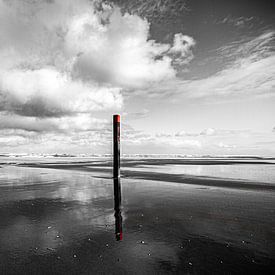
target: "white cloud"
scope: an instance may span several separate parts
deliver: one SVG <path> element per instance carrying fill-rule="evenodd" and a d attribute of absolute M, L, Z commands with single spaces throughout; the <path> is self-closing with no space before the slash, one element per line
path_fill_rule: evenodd
<path fill-rule="evenodd" d="M 95 110 L 114 108 L 118 108 L 122 106 L 122 97 L 119 88 L 103 87 L 95 83 L 74 80 L 66 74 L 58 71 L 52 67 L 43 67 L 45 68 L 33 70 L 22 70 L 16 69 L 3 72 L 0 81 L 0 96 L 1 100 L 0 109 L 24 115 L 41 117 L 54 116 L 61 116 L 65 114 L 89 112 Z"/>
<path fill-rule="evenodd" d="M 208 128 L 204 130 L 199 134 L 201 135 L 205 135 L 209 136 L 210 135 L 214 135 L 216 132 L 216 130 L 212 128 Z"/>
<path fill-rule="evenodd" d="M 14 146 L 19 146 L 23 144 L 26 144 L 26 139 L 24 137 L 20 136 L 10 135 L 12 136 L 0 136 L 0 144 L 2 147 L 5 146 L 11 147 Z"/>
<path fill-rule="evenodd" d="M 130 120 L 135 120 L 147 117 L 150 112 L 148 109 L 143 108 L 143 109 L 139 110 L 141 111 L 135 112 L 125 112 L 122 114 L 125 119 Z"/>
<path fill-rule="evenodd" d="M 171 63 L 187 63 L 190 58 L 190 52 L 195 44 L 193 38 L 176 33 L 175 38 L 174 45 L 156 43 L 154 40 L 148 40 L 149 34 L 149 23 L 145 20 L 136 15 L 127 14 L 122 15 L 119 9 L 114 9 L 109 15 L 108 20 L 108 24 L 102 25 L 99 18 L 93 18 L 88 14 L 77 17 L 71 22 L 70 29 L 66 36 L 66 43 L 67 49 L 70 53 L 75 55 L 80 53 L 73 67 L 74 76 L 84 79 L 88 79 L 95 78 L 101 81 L 128 88 L 142 88 L 150 86 L 153 83 L 158 83 L 175 77 L 176 72 Z"/>
<path fill-rule="evenodd" d="M 16 115 L 6 114 L 0 114 L 0 130 L 5 129 L 25 130 L 26 131 L 41 133 L 50 132 L 56 132 L 68 134 L 73 131 L 74 132 L 80 132 L 96 130 L 101 130 L 109 128 L 109 123 L 104 119 L 98 119 L 93 117 L 89 114 L 79 114 L 74 116 L 52 117 L 43 118 L 29 117 Z"/>
<path fill-rule="evenodd" d="M 249 133 L 251 131 L 247 130 L 237 130 L 219 129 L 211 128 L 207 128 L 199 132 L 187 132 L 183 130 L 176 133 L 175 136 L 181 137 L 190 136 L 196 137 L 213 136 L 223 136 L 240 135 L 244 135 Z"/>
<path fill-rule="evenodd" d="M 272 156 L 275 152 L 271 144 L 274 144 L 274 137 L 272 133 L 265 133 L 255 132 L 248 130 L 240 130 L 220 129 L 210 128 L 200 131 L 201 132 L 190 133 L 183 130 L 174 134 L 175 133 L 169 133 L 147 134 L 141 131 L 136 131 L 131 128 L 127 128 L 127 134 L 122 135 L 123 147 L 127 149 L 127 153 L 152 153 L 157 154 L 161 152 L 163 153 L 180 154 L 205 155 L 243 155 L 243 154 Z"/>
<path fill-rule="evenodd" d="M 275 31 L 269 31 L 255 38 L 249 40 L 232 43 L 232 45 L 220 48 L 218 51 L 224 60 L 226 67 L 217 73 L 209 77 L 195 80 L 185 80 L 178 78 L 167 82 L 161 85 L 157 85 L 153 88 L 151 88 L 151 92 L 157 91 L 161 93 L 170 95 L 171 93 L 180 95 L 181 97 L 198 99 L 199 98 L 214 99 L 215 101 L 223 99 L 230 99 L 231 100 L 249 97 L 260 97 L 275 96 L 275 56 L 274 51 L 275 35 Z"/>
<path fill-rule="evenodd" d="M 99 20 L 100 16 L 95 13 L 93 6 L 89 1 L 80 1 L 77 5 L 72 1 L 59 1 L 55 2 L 43 1 L 16 1 L 8 2 L 1 1 L 0 22 L 0 55 L 2 61 L 0 67 L 0 86 L 1 110 L 13 112 L 25 115 L 42 117 L 53 116 L 61 116 L 68 113 L 79 113 L 112 108 L 120 108 L 123 102 L 121 88 L 107 83 L 103 85 L 96 79 L 89 81 L 83 81 L 72 76 L 73 65 L 76 61 L 78 52 L 68 53 L 66 49 L 68 44 L 66 37 L 71 30 L 72 21 L 88 13 L 92 19 Z M 81 45 L 82 41 L 76 41 Z"/>
<path fill-rule="evenodd" d="M 192 48 L 194 47 L 196 43 L 194 39 L 190 36 L 184 35 L 181 33 L 177 33 L 176 35 L 175 33 L 173 45 L 169 50 L 169 54 L 170 53 L 175 56 L 173 62 L 178 65 L 183 65 L 189 63 L 193 58 Z"/>
<path fill-rule="evenodd" d="M 19 0 L 8 1 L 0 0 L 0 106 L 1 134 L 7 128 L 12 138 L 11 130 L 15 129 L 14 135 L 26 138 L 67 140 L 73 142 L 79 138 L 80 142 L 87 140 L 94 141 L 96 137 L 102 142 L 102 137 L 94 127 L 96 121 L 90 114 L 96 111 L 119 110 L 123 105 L 123 90 L 144 89 L 161 82 L 175 78 L 177 70 L 173 65 L 188 63 L 194 43 L 192 38 L 178 33 L 175 37 L 174 45 L 158 43 L 149 39 L 149 22 L 136 15 L 122 14 L 118 8 L 110 6 L 99 1 L 80 0 L 76 2 L 72 0 L 59 0 L 53 1 L 39 0 L 35 1 Z M 31 137 L 27 136 L 26 131 L 34 132 Z M 75 133 L 68 137 L 70 130 Z"/>
<path fill-rule="evenodd" d="M 112 153 L 112 148 L 111 139 L 112 135 L 111 130 L 111 124 L 109 121 L 92 119 L 81 114 L 78 119 L 69 117 L 37 119 L 40 125 L 39 129 L 32 116 L 23 118 L 17 115 L 16 119 L 20 120 L 18 129 L 7 129 L 10 122 L 4 122 L 13 119 L 12 125 L 17 124 L 14 116 L 0 118 L 0 123 L 3 127 L 0 130 L 0 143 L 3 152 L 7 150 L 17 152 L 29 152 L 27 151 L 42 153 L 49 152 L 53 153 L 57 152 L 62 153 L 87 153 L 87 147 L 89 153 Z M 162 134 L 149 134 L 145 132 L 136 130 L 124 123 L 122 125 L 122 153 L 161 153 L 182 154 L 205 155 L 221 155 L 226 154 L 239 155 L 243 154 L 258 155 L 271 155 L 275 153 L 272 146 L 274 142 L 274 133 L 257 133 L 252 131 L 217 129 L 211 128 L 213 132 L 208 129 L 194 133 L 190 133 L 182 131 L 181 137 L 178 133 Z M 22 122 L 25 118 L 26 120 L 24 126 Z"/>
<path fill-rule="evenodd" d="M 149 39 L 149 22 L 136 15 L 127 14 L 122 15 L 119 9 L 104 5 L 102 10 L 96 9 L 92 1 L 84 0 L 78 2 L 61 0 L 53 2 L 43 1 L 19 1 L 5 2 L 1 0 L 2 11 L 0 15 L 1 31 L 1 49 L 0 53 L 4 60 L 2 67 L 9 68 L 20 67 L 35 69 L 50 65 L 54 66 L 57 70 L 82 80 L 109 84 L 121 87 L 134 88 L 148 86 L 149 84 L 173 78 L 177 72 L 171 64 L 175 62 L 188 63 L 192 48 L 195 44 L 194 40 L 190 37 L 180 33 L 175 35 L 174 45 L 158 43 Z M 170 53 L 177 54 L 175 61 Z"/>
<path fill-rule="evenodd" d="M 227 16 L 221 20 L 218 20 L 217 19 L 216 24 L 225 24 L 233 26 L 237 28 L 242 28 L 246 27 L 250 28 L 254 26 L 253 25 L 254 21 L 258 21 L 258 18 L 252 16 L 250 17 L 246 17 L 242 16 L 238 17 L 234 17 L 230 15 Z"/>

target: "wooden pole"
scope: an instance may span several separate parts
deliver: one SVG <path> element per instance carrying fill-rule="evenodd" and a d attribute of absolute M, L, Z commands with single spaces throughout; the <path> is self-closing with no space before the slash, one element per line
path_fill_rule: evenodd
<path fill-rule="evenodd" d="M 113 170 L 114 192 L 114 196 L 115 224 L 115 228 L 116 240 L 121 241 L 122 239 L 122 225 L 121 204 L 121 194 L 120 173 L 120 115 L 114 115 L 113 118 Z"/>
<path fill-rule="evenodd" d="M 113 177 L 116 178 L 120 177 L 120 115 L 114 115 L 113 118 Z"/>

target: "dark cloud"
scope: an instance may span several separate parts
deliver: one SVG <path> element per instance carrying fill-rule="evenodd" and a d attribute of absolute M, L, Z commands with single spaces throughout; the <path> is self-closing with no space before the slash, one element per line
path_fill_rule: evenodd
<path fill-rule="evenodd" d="M 73 113 L 68 110 L 64 110 L 64 111 L 58 106 L 54 106 L 54 102 L 48 102 L 45 99 L 37 97 L 28 100 L 24 103 L 23 104 L 17 101 L 16 98 L 8 97 L 1 96 L 1 92 L 0 94 L 0 99 L 2 99 L 0 105 L 0 111 L 5 111 L 19 115 L 24 116 L 36 117 L 40 118 L 53 117 L 61 117 L 67 115 L 72 115 Z"/>

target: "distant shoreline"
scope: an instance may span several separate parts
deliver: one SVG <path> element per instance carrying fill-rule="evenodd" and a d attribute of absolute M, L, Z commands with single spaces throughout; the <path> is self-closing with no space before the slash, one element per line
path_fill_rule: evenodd
<path fill-rule="evenodd" d="M 275 156 L 268 156 L 246 155 L 212 155 L 214 156 L 208 155 L 195 155 L 173 154 L 122 154 L 120 159 L 187 159 L 227 159 L 246 159 L 251 160 L 253 159 L 258 160 L 275 160 Z M 52 158 L 60 159 L 65 158 L 65 159 L 69 158 L 90 159 L 102 159 L 100 158 L 108 159 L 112 159 L 112 154 L 76 154 L 78 155 L 70 154 L 30 154 L 24 153 L 20 154 L 12 153 L 0 153 L 0 157 L 9 158 L 39 158 L 43 159 Z"/>

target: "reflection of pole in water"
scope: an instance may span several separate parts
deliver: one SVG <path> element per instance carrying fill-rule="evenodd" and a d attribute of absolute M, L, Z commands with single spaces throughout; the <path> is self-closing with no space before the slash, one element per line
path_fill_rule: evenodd
<path fill-rule="evenodd" d="M 113 168 L 114 190 L 114 199 L 115 221 L 115 227 L 116 239 L 118 240 L 122 240 L 122 226 L 121 205 L 121 193 L 120 172 L 120 116 L 118 115 L 114 115 L 113 118 Z"/>
<path fill-rule="evenodd" d="M 115 228 L 116 240 L 122 240 L 122 224 L 121 205 L 121 187 L 120 178 L 114 178 L 114 208 L 115 212 L 114 217 L 115 215 Z"/>

